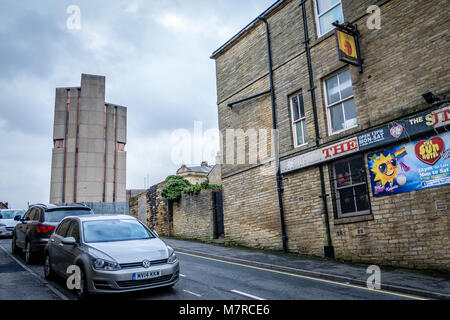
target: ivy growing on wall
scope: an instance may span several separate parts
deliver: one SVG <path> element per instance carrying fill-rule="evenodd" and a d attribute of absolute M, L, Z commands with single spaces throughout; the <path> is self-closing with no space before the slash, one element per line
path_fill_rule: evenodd
<path fill-rule="evenodd" d="M 210 184 L 208 180 L 200 184 L 193 185 L 185 179 L 179 176 L 171 175 L 166 178 L 164 187 L 163 188 L 161 194 L 163 197 L 171 201 L 178 201 L 181 197 L 182 193 L 194 195 L 198 195 L 202 190 L 222 190 L 222 187 L 218 185 Z"/>

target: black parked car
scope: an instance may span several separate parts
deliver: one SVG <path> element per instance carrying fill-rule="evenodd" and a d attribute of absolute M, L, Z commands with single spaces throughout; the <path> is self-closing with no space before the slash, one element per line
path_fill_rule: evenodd
<path fill-rule="evenodd" d="M 35 204 L 31 206 L 22 218 L 17 220 L 21 222 L 18 223 L 13 230 L 12 247 L 12 252 L 17 253 L 22 249 L 25 253 L 25 260 L 28 264 L 33 262 L 37 258 L 43 256 L 45 247 L 51 235 L 61 220 L 68 216 L 74 216 L 95 214 L 90 208 L 82 204 L 58 205 Z"/>

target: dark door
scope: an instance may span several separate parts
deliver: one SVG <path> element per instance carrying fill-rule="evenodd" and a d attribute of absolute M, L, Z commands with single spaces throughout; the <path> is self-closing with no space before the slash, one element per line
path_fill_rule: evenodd
<path fill-rule="evenodd" d="M 217 237 L 224 236 L 224 225 L 223 208 L 223 204 L 222 206 L 223 201 L 222 197 L 222 193 L 222 191 L 215 192 L 215 204 L 216 224 L 216 233 Z"/>

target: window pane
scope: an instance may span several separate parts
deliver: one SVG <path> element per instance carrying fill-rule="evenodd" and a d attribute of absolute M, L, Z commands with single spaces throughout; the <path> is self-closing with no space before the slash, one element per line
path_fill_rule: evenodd
<path fill-rule="evenodd" d="M 339 75 L 340 86 L 341 94 L 341 99 L 343 99 L 353 96 L 352 82 L 351 79 L 350 71 L 348 70 L 346 70 L 346 71 L 340 74 Z"/>
<path fill-rule="evenodd" d="M 303 100 L 303 96 L 301 93 L 298 97 L 299 103 L 299 107 L 300 117 L 303 118 L 305 117 L 304 105 Z"/>
<path fill-rule="evenodd" d="M 336 21 L 337 21 L 342 24 L 343 20 L 341 6 L 342 5 L 338 5 L 337 7 L 320 17 L 319 18 L 320 30 L 322 35 L 333 29 L 335 27 L 331 24 Z"/>
<path fill-rule="evenodd" d="M 350 174 L 349 167 L 347 162 L 342 162 L 335 165 L 336 183 L 338 188 L 351 184 Z"/>
<path fill-rule="evenodd" d="M 338 81 L 337 76 L 334 77 L 326 81 L 327 96 L 328 100 L 327 99 L 328 105 L 338 102 L 340 99 L 339 89 L 338 85 Z"/>
<path fill-rule="evenodd" d="M 340 0 L 317 0 L 318 11 L 320 15 L 321 14 L 326 11 L 334 5 L 340 2 Z"/>
<path fill-rule="evenodd" d="M 361 185 L 354 188 L 356 201 L 357 209 L 357 211 L 364 211 L 369 210 L 369 202 L 367 188 L 365 184 Z"/>
<path fill-rule="evenodd" d="M 296 129 L 297 141 L 297 145 L 301 145 L 305 143 L 304 136 L 304 121 L 300 121 L 300 122 L 296 124 Z"/>
<path fill-rule="evenodd" d="M 344 104 L 345 118 L 346 120 L 344 126 L 345 128 L 349 128 L 353 127 L 357 125 L 356 108 L 355 104 L 354 99 L 352 99 L 350 100 L 345 102 Z"/>
<path fill-rule="evenodd" d="M 342 214 L 346 214 L 355 212 L 356 211 L 354 198 L 353 191 L 353 187 L 352 187 L 340 190 L 339 191 L 339 195 L 341 207 L 341 210 Z"/>
<path fill-rule="evenodd" d="M 363 158 L 356 158 L 349 161 L 352 179 L 352 184 L 355 184 L 365 182 L 365 173 L 364 162 Z"/>
<path fill-rule="evenodd" d="M 300 119 L 299 112 L 298 97 L 296 96 L 292 98 L 293 120 L 296 121 Z"/>
<path fill-rule="evenodd" d="M 330 109 L 331 120 L 332 128 L 333 132 L 339 131 L 343 129 L 344 129 L 344 117 L 342 109 L 342 104 L 340 104 L 331 108 Z"/>

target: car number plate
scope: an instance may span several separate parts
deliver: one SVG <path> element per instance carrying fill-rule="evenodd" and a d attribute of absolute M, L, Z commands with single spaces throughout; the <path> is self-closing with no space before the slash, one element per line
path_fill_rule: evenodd
<path fill-rule="evenodd" d="M 161 275 L 161 271 L 159 270 L 157 271 L 153 271 L 137 273 L 133 273 L 132 280 L 143 280 L 160 277 Z"/>

